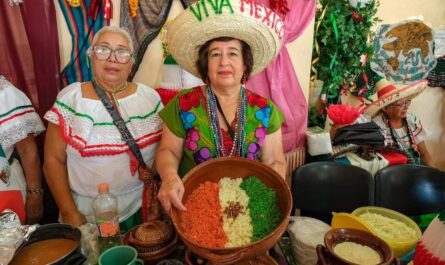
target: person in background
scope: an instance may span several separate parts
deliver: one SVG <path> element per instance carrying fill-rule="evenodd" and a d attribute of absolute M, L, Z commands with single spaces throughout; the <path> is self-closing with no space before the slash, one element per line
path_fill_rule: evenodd
<path fill-rule="evenodd" d="M 0 74 L 0 173 L 0 213 L 6 209 L 12 210 L 19 216 L 20 220 L 23 224 L 33 224 L 38 222 L 42 216 L 43 212 L 43 200 L 42 177 L 41 166 L 36 143 L 34 137 L 45 130 L 43 123 L 25 94 L 16 88 Z M 15 158 L 14 149 L 20 161 Z"/>
<path fill-rule="evenodd" d="M 427 81 L 423 80 L 407 85 L 392 84 L 385 79 L 381 79 L 376 85 L 378 100 L 367 107 L 365 113 L 369 115 L 380 126 L 387 145 L 394 145 L 407 157 L 408 163 L 422 165 L 433 166 L 433 160 L 429 152 L 425 143 L 426 133 L 419 119 L 415 115 L 408 113 L 408 109 L 411 103 L 410 101 L 426 89 Z"/>
<path fill-rule="evenodd" d="M 286 169 L 282 143 L 281 126 L 284 118 L 282 113 L 271 101 L 245 88 L 244 84 L 252 74 L 260 72 L 273 60 L 280 50 L 283 24 L 278 15 L 259 4 L 235 0 L 230 0 L 218 10 L 209 9 L 207 15 L 195 13 L 201 2 L 193 4 L 170 23 L 167 29 L 167 39 L 169 51 L 179 65 L 189 72 L 201 78 L 205 85 L 182 91 L 159 113 L 164 123 L 161 143 L 157 152 L 156 162 L 162 181 L 158 197 L 165 210 L 169 212 L 171 205 L 181 210 L 186 210 L 181 201 L 184 189 L 181 178 L 196 165 L 213 158 L 222 157 L 243 157 L 253 160 L 258 160 L 276 170 L 284 180 Z M 268 18 L 275 21 L 275 27 L 266 21 L 264 14 L 269 14 Z M 251 12 L 258 9 L 265 12 Z"/>
<path fill-rule="evenodd" d="M 152 169 L 155 157 L 155 153 L 162 131 L 161 121 L 158 114 L 163 107 L 160 97 L 153 89 L 142 84 L 127 81 L 133 62 L 133 43 L 126 29 L 115 27 L 104 27 L 95 35 L 88 53 L 92 63 L 94 78 L 91 82 L 74 83 L 66 87 L 60 92 L 54 105 L 44 116 L 49 122 L 46 137 L 44 155 L 44 172 L 51 191 L 60 210 L 60 222 L 80 227 L 84 222 L 94 223 L 94 215 L 92 207 L 92 200 L 98 194 L 97 187 L 99 183 L 108 183 L 110 191 L 118 198 L 119 221 L 122 229 L 126 230 L 141 222 L 142 193 L 144 185 L 141 179 L 141 169 L 145 164 L 148 170 Z M 124 122 L 115 124 L 108 109 L 114 109 L 114 113 L 120 115 Z M 126 140 L 133 138 L 135 144 L 130 148 Z"/>

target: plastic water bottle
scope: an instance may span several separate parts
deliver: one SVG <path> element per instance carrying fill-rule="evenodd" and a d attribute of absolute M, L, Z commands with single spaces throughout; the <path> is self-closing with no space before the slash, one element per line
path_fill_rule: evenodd
<path fill-rule="evenodd" d="M 120 245 L 122 244 L 118 219 L 118 198 L 109 192 L 109 187 L 107 183 L 102 183 L 98 185 L 98 191 L 99 193 L 93 201 L 93 206 L 95 217 L 96 224 L 99 232 L 98 237 L 99 245 L 99 249 L 100 253 L 113 246 Z"/>

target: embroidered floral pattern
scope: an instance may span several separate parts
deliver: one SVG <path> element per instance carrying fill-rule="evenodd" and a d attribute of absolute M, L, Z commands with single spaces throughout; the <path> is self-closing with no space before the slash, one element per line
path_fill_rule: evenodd
<path fill-rule="evenodd" d="M 178 100 L 179 104 L 179 114 L 186 132 L 184 146 L 185 153 L 189 152 L 195 163 L 198 164 L 208 160 L 212 157 L 216 157 L 216 151 L 212 139 L 209 121 L 207 117 L 207 107 L 205 104 L 205 97 L 201 89 L 195 89 L 179 96 Z M 260 159 L 261 147 L 264 144 L 272 108 L 268 104 L 267 99 L 255 94 L 246 89 L 247 109 L 247 113 L 251 113 L 251 117 L 246 117 L 246 122 L 250 126 L 246 126 L 245 137 L 246 135 L 245 150 L 243 156 L 253 160 Z M 231 139 L 224 139 L 224 144 L 230 144 Z"/>
<path fill-rule="evenodd" d="M 271 108 L 267 106 L 268 107 L 262 108 L 255 113 L 255 117 L 262 122 L 262 125 L 267 128 L 268 126 L 271 112 Z"/>
<path fill-rule="evenodd" d="M 209 148 L 205 147 L 203 147 L 193 154 L 194 161 L 198 164 L 206 161 L 210 159 L 211 157 L 211 153 Z"/>
<path fill-rule="evenodd" d="M 248 97 L 248 104 L 252 107 L 257 106 L 261 109 L 267 107 L 267 100 L 264 98 L 256 94 L 250 94 Z"/>
<path fill-rule="evenodd" d="M 182 120 L 184 124 L 184 128 L 187 130 L 193 128 L 193 123 L 196 119 L 196 115 L 190 112 L 185 111 L 181 111 L 180 113 Z"/>
<path fill-rule="evenodd" d="M 188 111 L 193 107 L 197 108 L 200 104 L 199 98 L 198 94 L 194 92 L 190 92 L 190 93 L 185 94 L 179 98 L 179 102 L 180 110 L 184 111 Z"/>
<path fill-rule="evenodd" d="M 186 149 L 187 148 L 191 150 L 194 151 L 196 150 L 198 146 L 197 142 L 200 138 L 199 132 L 198 131 L 194 129 L 189 129 L 191 130 L 187 131 L 187 136 L 185 142 Z"/>

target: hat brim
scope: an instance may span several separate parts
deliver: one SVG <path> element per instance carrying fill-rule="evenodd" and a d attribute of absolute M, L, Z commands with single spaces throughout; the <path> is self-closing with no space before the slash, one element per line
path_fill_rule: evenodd
<path fill-rule="evenodd" d="M 231 1 L 233 12 L 223 9 L 221 14 L 214 15 L 210 15 L 199 20 L 195 16 L 189 9 L 201 1 L 199 1 L 179 14 L 175 19 L 168 24 L 167 29 L 167 36 L 168 50 L 179 65 L 189 72 L 198 77 L 201 77 L 196 65 L 198 58 L 199 47 L 208 41 L 220 37 L 232 37 L 246 42 L 251 48 L 254 61 L 252 74 L 255 74 L 263 70 L 278 54 L 281 48 L 281 41 L 284 31 L 283 24 L 279 16 L 275 14 L 276 23 L 273 29 L 254 16 L 248 15 L 249 11 L 241 12 L 240 1 Z M 250 7 L 246 3 L 244 9 Z"/>
<path fill-rule="evenodd" d="M 373 117 L 383 108 L 393 103 L 398 100 L 405 98 L 409 98 L 411 99 L 417 96 L 426 89 L 428 81 L 426 80 L 420 80 L 420 81 L 413 83 L 409 85 L 395 85 L 397 89 L 393 92 L 390 93 L 368 105 L 364 110 L 364 113 L 372 117 Z"/>

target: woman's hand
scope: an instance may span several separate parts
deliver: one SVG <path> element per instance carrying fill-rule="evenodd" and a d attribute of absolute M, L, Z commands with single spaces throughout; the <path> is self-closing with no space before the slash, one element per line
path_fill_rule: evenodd
<path fill-rule="evenodd" d="M 78 211 L 72 211 L 74 212 L 61 213 L 61 215 L 62 223 L 72 225 L 78 227 L 79 227 L 86 223 L 86 219 L 85 216 Z"/>
<path fill-rule="evenodd" d="M 26 210 L 26 223 L 29 225 L 37 223 L 41 218 L 43 214 L 43 194 L 41 193 L 27 193 L 25 208 Z"/>
<path fill-rule="evenodd" d="M 182 203 L 182 199 L 184 192 L 184 186 L 182 180 L 177 175 L 172 177 L 163 179 L 160 189 L 158 193 L 158 198 L 162 206 L 167 213 L 170 213 L 172 203 L 177 210 L 185 211 L 186 209 Z"/>
<path fill-rule="evenodd" d="M 158 147 L 156 157 L 156 167 L 162 180 L 161 188 L 158 193 L 158 198 L 162 206 L 167 213 L 170 215 L 171 205 L 182 211 L 187 210 L 181 201 L 184 193 L 184 188 L 183 183 L 178 174 L 179 163 L 182 157 L 184 140 L 172 133 L 166 124 L 164 124 L 160 146 Z"/>

